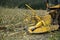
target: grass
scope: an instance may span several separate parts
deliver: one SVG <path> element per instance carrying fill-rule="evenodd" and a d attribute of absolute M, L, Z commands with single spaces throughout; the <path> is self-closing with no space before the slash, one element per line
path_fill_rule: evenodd
<path fill-rule="evenodd" d="M 0 7 L 0 27 L 7 27 L 6 31 L 5 29 L 4 30 L 0 30 L 0 40 L 11 40 L 11 39 L 14 40 L 15 39 L 17 40 L 19 39 L 19 40 L 22 39 L 23 36 L 24 36 L 24 31 L 20 30 L 23 29 L 26 25 L 27 27 L 32 26 L 30 25 L 31 23 L 34 24 L 34 22 L 31 22 L 32 21 L 28 22 L 31 19 L 31 16 L 34 15 L 32 13 L 31 10 L 26 10 L 26 9 L 18 9 L 19 8 L 11 9 L 11 8 L 3 8 L 3 7 Z M 57 32 L 55 34 L 52 34 L 53 36 L 48 37 L 49 40 L 59 40 L 60 38 L 59 38 L 60 37 L 60 32 Z M 36 12 L 38 16 L 44 16 L 44 15 L 47 15 L 45 14 L 46 13 L 46 10 L 36 10 Z M 18 34 L 10 37 L 8 37 L 9 34 L 11 35 L 14 34 L 15 32 L 18 32 L 18 31 L 23 31 L 19 33 Z M 25 20 L 27 17 L 29 20 Z M 11 32 L 12 34 L 10 34 Z M 6 37 L 5 35 L 7 35 Z M 20 37 L 19 35 L 21 35 Z M 17 38 L 19 38 L 17 39 Z M 43 11 L 43 12 L 42 11 Z M 43 13 L 43 14 L 42 14 Z M 25 21 L 24 20 L 25 20 Z M 19 37 L 18 36 L 19 36 Z M 13 38 L 14 37 L 14 38 Z"/>
<path fill-rule="evenodd" d="M 17 24 L 21 22 L 27 17 L 31 17 L 33 15 L 32 12 L 32 11 L 24 9 L 19 9 L 17 8 L 13 9 L 9 8 L 11 9 L 7 8 L 0 7 L 0 25 L 8 25 L 13 24 L 13 25 Z M 39 12 L 39 10 L 36 10 L 37 14 L 40 15 Z M 41 12 L 41 14 L 42 14 L 42 13 Z"/>
<path fill-rule="evenodd" d="M 60 32 L 58 31 L 54 32 L 56 33 L 52 33 L 52 34 L 49 38 L 49 40 L 60 40 Z"/>
<path fill-rule="evenodd" d="M 13 9 L 9 8 L 11 9 L 7 8 L 0 7 L 0 27 L 6 27 L 6 29 L 2 30 L 0 30 L 2 32 L 0 34 L 1 40 L 4 40 L 5 37 L 3 36 L 10 33 L 16 32 L 20 30 L 23 29 L 21 27 L 29 26 L 28 23 L 29 22 L 24 21 L 26 17 L 27 18 L 32 16 L 32 12 L 29 10 L 23 9 L 19 9 L 17 8 Z M 20 29 L 20 28 L 21 28 L 22 29 Z"/>

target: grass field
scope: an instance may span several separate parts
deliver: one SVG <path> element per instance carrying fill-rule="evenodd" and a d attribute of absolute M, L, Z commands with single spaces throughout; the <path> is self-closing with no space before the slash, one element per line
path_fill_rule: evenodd
<path fill-rule="evenodd" d="M 25 18 L 31 18 L 32 15 L 33 15 L 32 13 L 31 10 L 27 10 L 27 9 L 18 9 L 19 8 L 11 9 L 11 8 L 3 8 L 3 7 L 0 7 L 0 27 L 6 27 L 6 29 L 0 30 L 0 40 L 60 40 L 60 32 L 59 31 L 48 33 L 47 34 L 39 34 L 39 35 L 27 35 L 23 29 L 26 25 L 28 27 L 32 25 L 29 25 L 29 22 L 26 21 L 24 21 Z M 38 16 L 43 16 L 47 14 L 46 10 L 35 10 Z M 13 36 L 10 36 L 10 35 L 13 35 Z M 33 22 L 31 22 L 32 24 Z M 14 33 L 16 33 L 16 35 Z M 11 34 L 9 35 L 9 34 Z M 13 34 L 14 34 L 14 35 Z"/>
<path fill-rule="evenodd" d="M 9 8 L 2 8 L 2 7 L 0 7 L 0 26 L 3 26 L 4 25 L 4 26 L 8 26 L 8 25 L 17 25 L 23 23 L 23 24 L 26 24 L 27 22 L 25 23 L 25 22 L 23 22 L 25 18 L 29 17 L 30 18 L 33 15 L 31 10 L 26 10 L 26 9 L 18 9 L 19 8 L 11 9 L 11 8 L 9 9 Z M 46 15 L 47 13 L 45 12 L 45 9 L 43 13 L 42 10 L 35 10 L 36 11 L 36 13 L 38 16 L 43 16 Z M 46 13 L 46 14 L 45 13 Z"/>

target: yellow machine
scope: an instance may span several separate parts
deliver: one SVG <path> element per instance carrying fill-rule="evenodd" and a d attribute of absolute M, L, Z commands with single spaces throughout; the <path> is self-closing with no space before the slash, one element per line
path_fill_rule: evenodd
<path fill-rule="evenodd" d="M 55 16 L 53 16 L 54 15 L 54 13 L 57 13 L 59 15 L 58 13 L 57 10 L 60 10 L 60 4 L 59 4 L 60 3 L 60 0 L 46 0 L 46 4 L 48 9 L 50 10 L 48 11 L 49 13 L 48 14 L 44 16 L 42 18 L 37 15 L 36 15 L 35 11 L 30 6 L 26 4 L 26 5 L 30 9 L 31 9 L 33 14 L 34 14 L 34 18 L 36 19 L 37 22 L 36 25 L 32 26 L 28 28 L 28 31 L 29 33 L 44 33 L 44 32 L 50 32 L 50 31 L 58 30 L 59 26 L 58 24 L 53 24 L 53 21 L 56 19 L 57 20 L 56 18 L 58 17 L 56 15 Z M 56 18 L 54 20 L 52 20 L 53 19 L 53 17 L 55 17 L 56 16 Z M 50 14 L 50 13 L 53 13 L 53 14 Z M 50 4 L 49 2 L 51 2 Z M 56 3 L 55 3 L 56 2 Z M 58 3 L 58 4 L 57 3 Z M 52 16 L 53 16 L 53 17 Z"/>

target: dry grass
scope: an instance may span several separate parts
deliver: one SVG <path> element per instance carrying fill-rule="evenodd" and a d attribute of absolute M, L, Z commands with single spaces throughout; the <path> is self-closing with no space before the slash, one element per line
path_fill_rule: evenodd
<path fill-rule="evenodd" d="M 31 26 L 30 24 L 33 23 L 34 24 L 33 22 L 27 22 L 27 21 L 24 21 L 25 18 L 31 18 L 32 14 L 31 10 L 26 10 L 26 9 L 18 9 L 18 8 L 15 8 L 16 9 L 2 8 L 2 7 L 0 7 L 0 27 L 6 27 L 6 29 L 0 30 L 0 40 L 40 40 L 40 39 L 43 40 L 44 39 L 45 40 L 51 39 L 52 40 L 52 39 L 55 40 L 55 38 L 59 39 L 60 35 L 59 32 L 57 32 L 58 33 L 58 35 L 56 34 L 56 36 L 53 34 L 53 37 L 51 37 L 52 34 L 50 35 L 49 33 L 48 35 L 46 34 L 46 35 L 44 34 L 43 35 L 27 35 L 27 34 L 25 34 L 25 31 L 23 30 L 25 27 L 28 27 Z M 47 14 L 46 10 L 36 10 L 36 12 L 38 16 L 43 16 Z M 9 33 L 10 35 L 14 34 L 13 36 L 9 36 Z M 17 34 L 15 35 L 15 31 Z M 59 37 L 58 36 L 59 35 Z M 29 19 L 30 20 L 30 19 Z M 18 32 L 19 32 L 19 33 Z M 44 36 L 45 35 L 45 36 Z M 47 35 L 47 36 L 46 35 Z M 9 36 L 9 37 L 8 36 Z M 55 37 L 54 36 L 55 36 Z M 57 36 L 57 37 L 56 36 Z M 28 38 L 27 37 L 28 37 Z M 45 38 L 45 39 L 44 38 Z M 47 38 L 47 39 L 46 39 Z"/>
<path fill-rule="evenodd" d="M 6 29 L 0 30 L 1 31 L 0 36 L 1 38 L 2 36 L 1 40 L 3 39 L 4 40 L 5 36 L 4 38 L 5 35 L 9 35 L 11 32 L 12 34 L 21 30 L 22 29 L 24 28 L 23 27 L 27 26 L 31 26 L 28 24 L 30 23 L 23 20 L 26 18 L 31 18 L 32 14 L 33 13 L 29 10 L 23 9 L 19 9 L 15 8 L 15 9 L 4 8 L 0 7 L 0 27 L 6 27 Z M 39 12 L 39 11 L 38 10 L 38 12 Z M 22 28 L 21 28 L 21 27 L 22 27 Z"/>
<path fill-rule="evenodd" d="M 29 23 L 25 21 L 24 21 L 27 17 L 30 21 L 29 17 L 30 19 L 32 15 L 33 15 L 31 10 L 21 9 L 16 8 L 14 9 L 4 8 L 0 7 L 0 26 L 4 26 L 7 27 L 12 26 L 10 27 L 15 26 L 20 26 L 20 24 L 23 26 L 27 26 Z M 43 10 L 36 10 L 36 12 L 40 17 L 40 15 L 43 16 L 42 13 L 44 14 L 44 12 L 39 12 Z M 22 23 L 23 23 L 23 24 L 22 25 Z"/>

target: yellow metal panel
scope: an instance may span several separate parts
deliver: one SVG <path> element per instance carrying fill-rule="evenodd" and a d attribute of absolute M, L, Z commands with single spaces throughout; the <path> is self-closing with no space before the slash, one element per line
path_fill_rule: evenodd
<path fill-rule="evenodd" d="M 60 4 L 58 4 L 58 5 L 50 7 L 48 8 L 60 8 Z"/>
<path fill-rule="evenodd" d="M 46 25 L 50 25 L 52 20 L 51 19 L 51 15 L 46 15 L 42 17 L 42 19 L 45 23 Z"/>
<path fill-rule="evenodd" d="M 38 28 L 33 31 L 31 29 L 35 27 L 32 27 L 28 30 L 30 34 L 31 33 L 41 33 L 53 31 L 58 29 L 60 27 L 57 25 L 53 25 L 49 26 L 43 26 Z"/>

